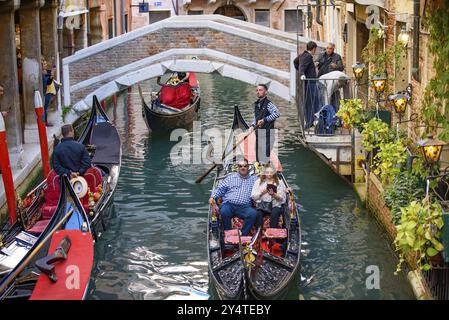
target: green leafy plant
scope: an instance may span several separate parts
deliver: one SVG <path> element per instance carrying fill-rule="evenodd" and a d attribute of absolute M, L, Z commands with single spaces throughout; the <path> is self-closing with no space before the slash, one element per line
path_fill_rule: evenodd
<path fill-rule="evenodd" d="M 395 70 L 391 70 L 388 72 L 392 74 L 398 69 L 401 56 L 405 51 L 406 49 L 400 42 L 396 42 L 385 50 L 384 49 L 384 31 L 377 28 L 371 28 L 367 45 L 362 50 L 361 56 L 364 62 L 370 66 L 371 75 L 382 75 L 387 71 L 390 66 L 394 65 Z M 387 83 L 395 80 L 394 76 L 389 75 L 385 90 L 387 93 L 389 90 Z"/>
<path fill-rule="evenodd" d="M 62 110 L 62 118 L 65 123 L 65 118 L 68 113 L 72 110 L 72 106 L 71 105 L 69 106 L 63 107 Z"/>
<path fill-rule="evenodd" d="M 425 90 L 422 100 L 422 108 L 421 117 L 427 128 L 427 133 L 437 133 L 437 127 L 442 128 L 439 135 L 440 140 L 449 141 L 449 108 L 447 108 L 449 101 L 449 63 L 449 21 L 448 17 L 449 5 L 449 1 L 445 0 L 438 2 L 436 1 L 429 5 L 424 21 L 425 26 L 429 32 L 429 38 L 428 47 L 433 56 L 433 68 L 435 72 L 433 77 L 429 82 Z"/>
<path fill-rule="evenodd" d="M 396 226 L 399 222 L 401 217 L 401 207 L 406 207 L 413 201 L 419 201 L 425 197 L 425 190 L 420 186 L 420 182 L 419 178 L 408 172 L 401 172 L 393 181 L 388 188 L 384 193 L 384 199 L 387 206 L 391 209 L 392 217 L 392 221 Z"/>
<path fill-rule="evenodd" d="M 396 140 L 398 141 L 388 142 L 380 144 L 380 150 L 374 158 L 374 163 L 375 165 L 374 174 L 379 175 L 382 181 L 385 185 L 389 185 L 401 171 L 402 166 L 407 160 L 407 156 L 406 149 L 401 140 Z"/>
<path fill-rule="evenodd" d="M 387 124 L 378 118 L 375 117 L 370 120 L 362 125 L 362 131 L 361 133 L 363 138 L 362 143 L 363 146 L 366 151 L 371 151 L 374 149 L 379 147 L 380 145 L 389 141 L 389 129 Z"/>
<path fill-rule="evenodd" d="M 442 211 L 440 204 L 436 203 L 430 203 L 429 199 L 425 198 L 422 202 L 413 201 L 406 207 L 401 209 L 401 220 L 397 228 L 397 235 L 394 241 L 396 249 L 399 253 L 400 260 L 397 267 L 396 274 L 401 270 L 401 266 L 405 259 L 406 255 L 416 253 L 416 266 L 424 270 L 428 270 L 432 267 L 427 263 L 427 257 L 433 257 L 443 250 L 443 246 L 440 241 L 441 235 L 441 230 L 443 226 Z"/>
<path fill-rule="evenodd" d="M 340 118 L 342 122 L 345 127 L 358 126 L 362 123 L 363 109 L 363 103 L 361 99 L 344 99 L 340 101 L 340 105 L 339 110 L 335 115 Z"/>

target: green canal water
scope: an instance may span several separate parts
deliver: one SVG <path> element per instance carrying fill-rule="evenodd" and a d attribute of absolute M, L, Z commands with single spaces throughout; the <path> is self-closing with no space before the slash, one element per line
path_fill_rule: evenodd
<path fill-rule="evenodd" d="M 123 154 L 120 180 L 115 196 L 115 210 L 107 230 L 96 244 L 96 258 L 89 295 L 91 299 L 216 299 L 210 287 L 208 276 L 206 244 L 207 200 L 209 198 L 213 175 L 196 185 L 194 181 L 209 165 L 171 165 L 170 150 L 178 142 L 150 134 L 144 123 L 139 95 L 135 86 L 130 93 L 125 92 L 118 96 L 116 108 L 109 104 L 107 111 L 119 129 L 123 145 Z M 303 250 L 301 275 L 293 285 L 287 295 L 287 299 L 298 299 L 301 294 L 306 299 L 414 299 L 413 293 L 404 275 L 394 276 L 397 260 L 387 240 L 371 215 L 363 208 L 354 190 L 311 152 L 303 148 L 298 140 L 298 125 L 295 105 L 273 98 L 280 108 L 281 116 L 276 125 L 279 130 L 279 156 L 284 168 L 284 173 L 303 209 L 300 215 L 302 223 L 303 239 Z M 255 88 L 244 83 L 214 75 L 198 75 L 201 84 L 202 98 L 200 117 L 203 129 L 216 127 L 227 130 L 231 124 L 234 104 L 239 104 L 243 115 L 249 122 L 252 118 L 252 104 L 255 99 Z M 366 285 L 372 266 L 380 271 L 379 289 L 368 289 Z M 144 92 L 157 91 L 154 80 L 142 83 Z"/>

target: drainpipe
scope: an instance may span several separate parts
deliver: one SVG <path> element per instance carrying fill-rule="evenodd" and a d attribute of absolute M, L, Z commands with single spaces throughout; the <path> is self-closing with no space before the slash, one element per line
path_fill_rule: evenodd
<path fill-rule="evenodd" d="M 64 20 L 65 0 L 60 0 L 60 5 L 57 19 L 58 37 L 58 64 L 59 72 L 58 74 L 59 78 L 58 80 L 61 84 L 63 77 L 63 70 L 62 66 L 63 52 L 63 34 Z M 59 90 L 60 100 L 60 104 L 57 108 L 61 108 L 61 105 L 63 105 L 63 101 L 65 93 L 62 85 Z"/>
<path fill-rule="evenodd" d="M 114 24 L 114 37 L 118 36 L 117 35 L 117 5 L 116 0 L 113 0 L 113 6 L 114 10 L 113 8 Z"/>
<path fill-rule="evenodd" d="M 91 36 L 90 19 L 90 1 L 88 0 L 86 0 L 87 11 L 86 15 L 86 19 L 87 35 L 88 46 L 91 46 Z"/>
<path fill-rule="evenodd" d="M 412 75 L 415 80 L 419 82 L 420 81 L 419 62 L 419 45 L 420 23 L 420 0 L 414 0 L 414 14 L 413 21 L 414 25 L 413 36 L 413 54 L 412 71 Z"/>
<path fill-rule="evenodd" d="M 122 16 L 121 14 L 122 18 L 122 33 L 120 34 L 124 34 L 125 32 L 125 0 L 121 0 L 121 6 Z"/>

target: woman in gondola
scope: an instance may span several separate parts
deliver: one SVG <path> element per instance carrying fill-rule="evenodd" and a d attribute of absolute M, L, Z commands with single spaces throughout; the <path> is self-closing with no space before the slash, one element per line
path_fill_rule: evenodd
<path fill-rule="evenodd" d="M 261 175 L 255 182 L 252 191 L 252 198 L 256 205 L 257 212 L 258 214 L 256 224 L 260 227 L 263 223 L 263 216 L 267 213 L 270 217 L 270 228 L 278 228 L 279 218 L 282 213 L 282 206 L 286 200 L 286 191 L 284 185 L 280 183 L 275 169 L 269 164 L 262 168 Z"/>

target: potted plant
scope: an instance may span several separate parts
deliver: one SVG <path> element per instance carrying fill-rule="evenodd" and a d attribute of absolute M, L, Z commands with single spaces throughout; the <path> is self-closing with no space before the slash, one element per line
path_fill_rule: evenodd
<path fill-rule="evenodd" d="M 405 261 L 405 257 L 410 254 L 416 254 L 416 267 L 420 268 L 424 270 L 429 270 L 431 266 L 428 261 L 439 254 L 444 249 L 440 240 L 442 235 L 441 231 L 443 227 L 442 208 L 438 202 L 430 203 L 428 196 L 421 202 L 413 201 L 406 207 L 401 209 L 401 220 L 397 228 L 397 235 L 394 241 L 397 251 L 399 252 L 400 260 L 397 267 L 396 274 L 401 270 L 401 264 Z"/>
<path fill-rule="evenodd" d="M 363 112 L 363 103 L 361 99 L 344 99 L 340 101 L 340 106 L 336 116 L 340 118 L 344 128 L 349 128 L 354 126 L 357 127 L 361 125 Z"/>

